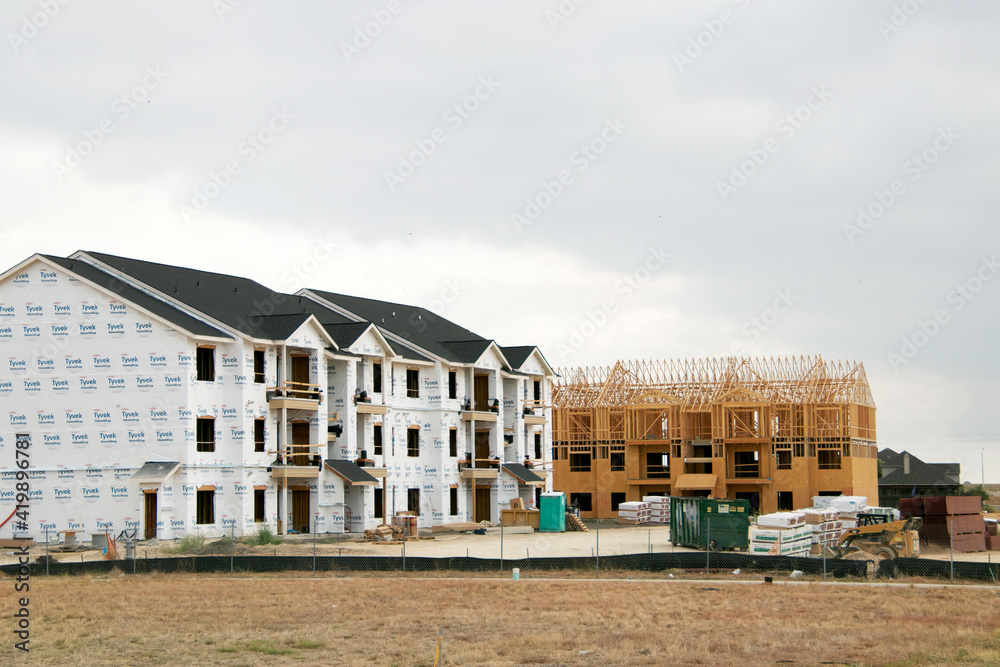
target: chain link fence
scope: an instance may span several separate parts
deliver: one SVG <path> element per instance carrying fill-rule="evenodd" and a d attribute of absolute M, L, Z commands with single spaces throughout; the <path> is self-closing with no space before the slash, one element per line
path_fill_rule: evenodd
<path fill-rule="evenodd" d="M 124 574 L 175 573 L 268 573 L 295 576 L 317 573 L 459 573 L 510 578 L 516 570 L 519 577 L 541 576 L 608 577 L 692 575 L 786 575 L 832 578 L 875 576 L 890 579 L 913 577 L 996 583 L 1000 578 L 1000 558 L 979 546 L 986 536 L 954 532 L 959 524 L 924 524 L 919 533 L 920 558 L 882 559 L 863 549 L 847 558 L 837 558 L 831 548 L 812 556 L 801 553 L 790 555 L 753 554 L 740 547 L 722 548 L 708 533 L 703 541 L 715 548 L 696 545 L 679 546 L 672 541 L 668 524 L 622 525 L 612 520 L 585 520 L 586 531 L 541 532 L 529 527 L 483 526 L 474 532 L 458 533 L 419 531 L 418 535 L 404 537 L 396 534 L 368 539 L 356 534 L 313 534 L 281 537 L 268 535 L 237 538 L 232 533 L 219 539 L 190 538 L 174 542 L 135 541 L 126 536 L 110 541 L 119 558 L 107 559 L 107 550 L 89 545 L 73 547 L 51 541 L 30 548 L 30 563 L 22 563 L 17 552 L 0 552 L 0 570 L 9 575 L 26 566 L 32 575 L 55 575 L 119 571 Z"/>

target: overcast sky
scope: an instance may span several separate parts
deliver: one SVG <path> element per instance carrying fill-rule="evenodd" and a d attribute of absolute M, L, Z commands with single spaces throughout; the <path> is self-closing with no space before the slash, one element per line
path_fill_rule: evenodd
<path fill-rule="evenodd" d="M 1000 8 L 992 2 L 555 2 L 265 2 L 258 0 L 87 3 L 9 0 L 0 11 L 0 265 L 4 270 L 33 254 L 93 250 L 249 277 L 281 291 L 310 287 L 426 306 L 503 345 L 538 344 L 554 366 L 612 364 L 616 359 L 806 354 L 864 362 L 878 410 L 878 443 L 935 462 L 961 462 L 963 478 L 979 482 L 984 448 L 987 482 L 1000 483 L 1000 264 L 1000 150 Z"/>

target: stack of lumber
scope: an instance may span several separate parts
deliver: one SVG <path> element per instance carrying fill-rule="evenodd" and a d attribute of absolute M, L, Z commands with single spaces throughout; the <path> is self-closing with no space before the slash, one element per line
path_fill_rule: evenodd
<path fill-rule="evenodd" d="M 750 528 L 748 554 L 758 554 L 795 556 L 806 555 L 810 549 L 812 529 L 806 521 L 805 512 L 780 512 L 758 516 L 757 525 Z"/>
<path fill-rule="evenodd" d="M 430 529 L 433 533 L 456 532 L 463 532 L 474 531 L 472 530 L 483 528 L 482 523 L 472 522 L 456 522 L 452 523 L 434 526 Z"/>
<path fill-rule="evenodd" d="M 367 540 L 382 541 L 390 541 L 402 534 L 402 529 L 397 526 L 391 526 L 386 524 L 382 524 L 373 529 L 365 530 L 364 537 Z"/>
<path fill-rule="evenodd" d="M 574 514 L 568 512 L 566 513 L 565 526 L 567 531 L 580 531 L 585 532 L 589 531 L 588 527 Z"/>
<path fill-rule="evenodd" d="M 636 525 L 650 521 L 651 511 L 651 503 L 642 501 L 628 502 L 620 503 L 618 509 L 618 523 L 632 525 Z"/>
<path fill-rule="evenodd" d="M 650 507 L 650 513 L 649 520 L 651 523 L 670 524 L 670 498 L 667 496 L 644 496 L 643 501 L 649 503 Z"/>
<path fill-rule="evenodd" d="M 831 549 L 837 546 L 843 531 L 838 511 L 830 508 L 808 508 L 803 511 L 806 517 L 806 525 L 811 528 L 810 545 L 810 555 L 822 555 L 825 549 Z"/>

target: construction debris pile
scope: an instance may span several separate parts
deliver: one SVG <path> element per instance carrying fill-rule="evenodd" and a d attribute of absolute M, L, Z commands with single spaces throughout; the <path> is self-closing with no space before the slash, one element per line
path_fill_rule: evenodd
<path fill-rule="evenodd" d="M 375 528 L 364 531 L 364 539 L 372 541 L 389 541 L 405 539 L 402 526 L 394 525 L 381 524 Z"/>

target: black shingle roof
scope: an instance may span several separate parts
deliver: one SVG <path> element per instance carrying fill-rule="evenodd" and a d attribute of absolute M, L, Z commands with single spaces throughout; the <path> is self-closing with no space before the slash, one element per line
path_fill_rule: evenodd
<path fill-rule="evenodd" d="M 379 480 L 352 461 L 328 459 L 324 459 L 324 464 L 332 471 L 351 484 L 357 484 L 376 485 Z"/>
<path fill-rule="evenodd" d="M 474 363 L 480 358 L 493 341 L 481 339 L 470 341 L 445 341 L 440 344 L 454 354 L 453 360 L 463 363 Z"/>
<path fill-rule="evenodd" d="M 484 350 L 491 341 L 426 309 L 419 307 L 316 290 L 309 290 L 319 297 L 333 303 L 363 319 L 367 320 L 405 340 L 444 359 L 460 363 L 472 363 L 466 360 L 480 348 Z"/>
<path fill-rule="evenodd" d="M 347 349 L 363 334 L 372 323 L 366 320 L 355 321 L 324 305 L 307 298 L 303 300 L 303 304 L 316 316 L 318 320 L 341 349 Z M 418 353 L 410 347 L 397 342 L 386 340 L 395 353 L 406 359 L 418 361 L 430 361 L 427 357 Z M 385 337 L 384 331 L 379 332 Z"/>
<path fill-rule="evenodd" d="M 536 348 L 535 346 L 516 346 L 514 347 L 501 347 L 502 352 L 514 369 L 518 369 L 524 364 L 527 359 Z"/>
<path fill-rule="evenodd" d="M 892 471 L 885 474 L 878 481 L 879 487 L 898 486 L 912 487 L 945 486 L 951 487 L 960 484 L 957 480 L 960 474 L 960 463 L 946 463 L 928 464 L 909 453 L 909 474 L 903 474 L 903 459 L 906 452 L 898 453 L 891 450 L 883 450 L 878 453 L 878 457 L 883 463 L 883 468 L 892 467 Z"/>
<path fill-rule="evenodd" d="M 504 463 L 502 467 L 507 472 L 526 484 L 536 484 L 543 483 L 544 479 L 522 464 L 508 463 Z"/>
<path fill-rule="evenodd" d="M 303 304 L 305 298 L 274 291 L 252 280 L 211 272 L 150 262 L 94 252 L 85 252 L 88 256 L 133 277 L 139 281 L 249 336 L 273 340 L 283 340 L 293 333 L 308 317 L 308 311 Z"/>
<path fill-rule="evenodd" d="M 47 255 L 42 255 L 48 260 L 79 277 L 105 288 L 123 299 L 194 335 L 227 338 L 232 338 L 232 336 L 180 310 L 174 306 L 126 284 L 112 275 L 80 260 L 73 260 Z"/>

